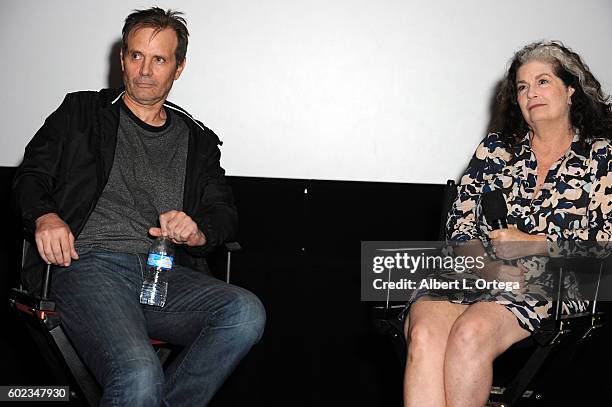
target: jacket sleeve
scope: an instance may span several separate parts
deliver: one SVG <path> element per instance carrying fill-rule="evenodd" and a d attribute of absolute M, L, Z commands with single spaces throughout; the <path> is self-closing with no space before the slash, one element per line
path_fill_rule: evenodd
<path fill-rule="evenodd" d="M 64 143 L 70 120 L 70 98 L 68 94 L 61 105 L 46 120 L 26 147 L 23 160 L 16 172 L 12 187 L 14 200 L 23 221 L 23 225 L 26 236 L 33 236 L 35 229 L 35 220 L 42 215 L 51 212 L 59 213 L 59 209 L 53 197 L 53 193 L 56 186 L 57 175 Z"/>
<path fill-rule="evenodd" d="M 236 237 L 238 225 L 238 216 L 231 189 L 226 180 L 224 171 L 220 164 L 220 151 L 216 143 L 207 156 L 203 157 L 206 175 L 204 179 L 197 211 L 190 215 L 198 225 L 206 237 L 207 242 L 204 246 L 185 247 L 188 253 L 194 256 L 204 256 L 225 242 Z"/>

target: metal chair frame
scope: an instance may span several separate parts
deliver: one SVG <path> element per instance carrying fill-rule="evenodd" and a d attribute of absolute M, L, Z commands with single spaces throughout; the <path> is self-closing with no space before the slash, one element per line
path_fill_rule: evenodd
<path fill-rule="evenodd" d="M 32 296 L 21 287 L 12 289 L 9 295 L 9 304 L 25 322 L 29 332 L 33 338 L 48 366 L 59 381 L 70 384 L 74 390 L 70 391 L 70 399 L 83 400 L 90 406 L 98 406 L 101 396 L 101 389 L 93 375 L 81 360 L 69 339 L 62 328 L 60 316 L 55 310 L 55 302 L 49 296 L 49 292 L 51 280 L 51 266 L 47 265 L 44 270 L 40 296 Z M 164 365 L 170 358 L 173 346 L 160 340 L 151 339 L 151 343 L 155 348 L 161 364 Z M 227 252 L 226 258 L 225 281 L 230 283 L 231 258 L 232 254 L 242 249 L 238 242 L 228 242 L 224 244 Z M 29 243 L 24 241 L 22 252 L 22 269 Z M 66 374 L 66 367 L 71 374 Z"/>
<path fill-rule="evenodd" d="M 565 360 L 559 359 L 566 363 L 570 361 L 579 346 L 584 343 L 598 330 L 604 326 L 604 316 L 602 312 L 598 312 L 597 305 L 604 265 L 604 261 L 598 261 L 599 267 L 594 298 L 588 312 L 569 315 L 562 315 L 561 306 L 563 296 L 562 284 L 559 284 L 556 299 L 553 303 L 554 314 L 552 318 L 543 322 L 542 329 L 537 333 L 515 344 L 507 352 L 515 348 L 534 347 L 532 354 L 507 387 L 492 386 L 490 399 L 496 407 L 511 407 L 516 405 L 523 399 L 540 400 L 544 398 L 544 394 L 532 386 L 536 377 L 553 352 L 565 341 L 574 338 L 576 343 L 572 352 L 566 352 Z M 403 330 L 403 322 L 398 317 L 405 304 L 392 303 L 389 299 L 389 290 L 385 303 L 373 306 L 374 322 L 377 331 L 389 337 L 396 355 L 400 358 L 401 372 L 405 368 L 407 345 Z M 441 219 L 445 220 L 456 195 L 456 185 L 454 180 L 448 180 L 446 185 L 445 198 L 442 210 Z M 561 265 L 558 269 L 558 281 L 562 283 L 565 270 Z M 445 222 L 441 222 L 440 237 L 445 235 Z"/>

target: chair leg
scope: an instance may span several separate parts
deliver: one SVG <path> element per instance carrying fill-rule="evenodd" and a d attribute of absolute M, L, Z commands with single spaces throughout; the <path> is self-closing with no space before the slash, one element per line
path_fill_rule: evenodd
<path fill-rule="evenodd" d="M 102 390 L 95 378 L 82 361 L 60 325 L 49 326 L 36 317 L 28 315 L 22 317 L 29 332 L 54 378 L 56 382 L 70 386 L 71 400 L 80 404 L 85 403 L 90 406 L 98 406 L 102 396 Z M 173 354 L 174 348 L 167 346 L 158 346 L 155 351 L 163 367 L 176 354 Z"/>
<path fill-rule="evenodd" d="M 60 353 L 49 336 L 47 331 L 31 325 L 29 322 L 25 324 L 30 336 L 38 349 L 45 365 L 48 369 L 53 378 L 53 384 L 64 385 L 69 384 L 73 384 L 72 378 L 66 370 Z"/>
<path fill-rule="evenodd" d="M 396 356 L 400 362 L 401 373 L 403 373 L 405 369 L 407 353 L 407 344 L 403 332 L 403 321 L 392 319 L 387 320 L 383 319 L 375 320 L 375 325 L 378 332 L 385 335 L 391 343 L 393 347 Z"/>
<path fill-rule="evenodd" d="M 531 356 L 504 393 L 505 404 L 509 406 L 509 407 L 514 406 L 521 397 L 538 372 L 545 361 L 548 357 L 555 344 L 549 344 L 549 345 L 537 347 Z"/>
<path fill-rule="evenodd" d="M 60 326 L 58 326 L 49 331 L 53 338 L 58 349 L 62 355 L 79 386 L 82 392 L 90 406 L 98 406 L 101 398 L 101 390 L 98 384 L 82 362 Z"/>
<path fill-rule="evenodd" d="M 156 353 L 160 362 L 161 366 L 165 368 L 166 363 L 168 360 L 172 352 L 172 349 L 165 347 L 160 346 L 156 348 Z"/>

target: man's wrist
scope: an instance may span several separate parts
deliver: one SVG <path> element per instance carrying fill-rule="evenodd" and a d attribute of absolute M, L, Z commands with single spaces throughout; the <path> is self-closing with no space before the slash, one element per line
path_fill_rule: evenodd
<path fill-rule="evenodd" d="M 59 218 L 59 216 L 57 213 L 53 212 L 49 212 L 49 213 L 44 214 L 36 218 L 35 222 L 34 222 L 36 226 L 38 226 L 40 222 L 50 218 L 51 217 L 55 217 Z"/>

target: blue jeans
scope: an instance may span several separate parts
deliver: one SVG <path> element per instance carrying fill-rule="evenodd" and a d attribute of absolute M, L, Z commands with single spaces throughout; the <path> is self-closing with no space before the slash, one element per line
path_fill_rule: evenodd
<path fill-rule="evenodd" d="M 63 327 L 80 355 L 103 387 L 101 406 L 205 406 L 225 380 L 254 344 L 261 338 L 265 322 L 265 311 L 260 301 L 250 292 L 185 267 L 177 266 L 170 272 L 167 301 L 163 308 L 139 304 L 139 299 L 145 262 L 144 255 L 91 251 L 80 254 L 80 260 L 74 261 L 68 268 L 54 267 L 52 277 L 52 291 Z M 149 337 L 184 347 L 181 352 L 164 371 L 150 342 Z"/>

